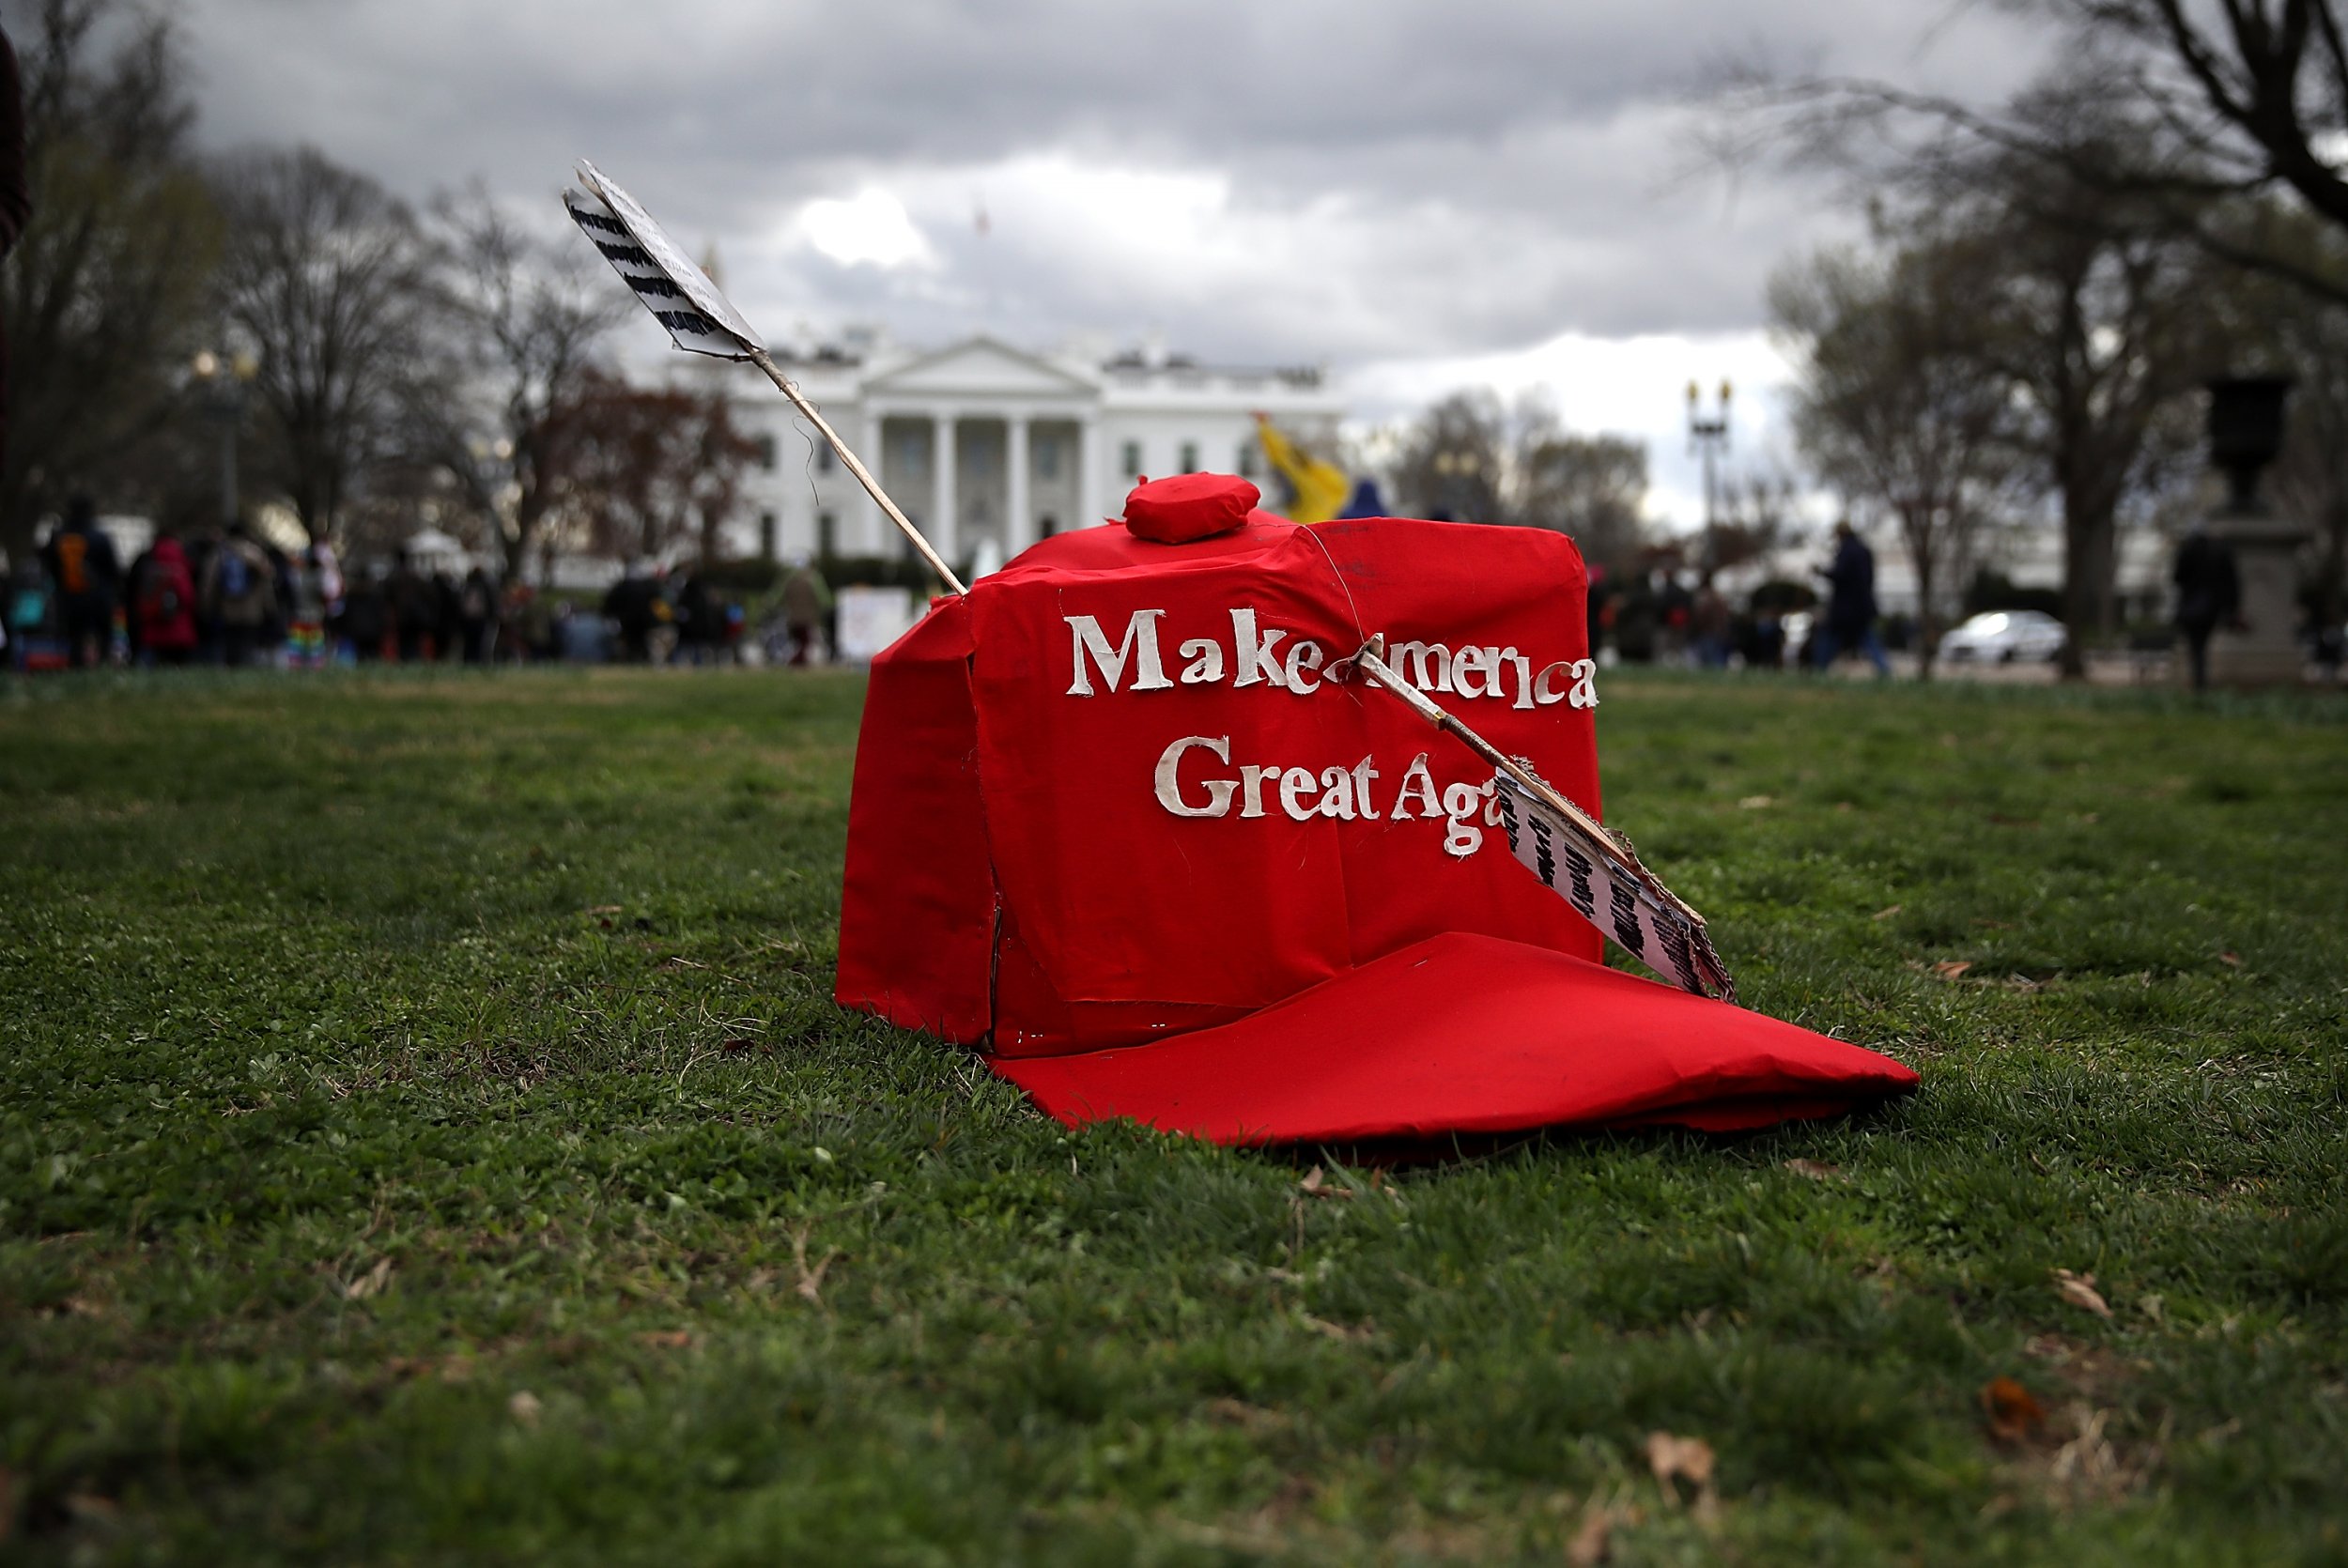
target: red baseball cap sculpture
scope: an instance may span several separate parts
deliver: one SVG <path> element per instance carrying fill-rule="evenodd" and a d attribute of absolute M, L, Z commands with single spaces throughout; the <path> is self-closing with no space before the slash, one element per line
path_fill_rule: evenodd
<path fill-rule="evenodd" d="M 1600 824 L 1584 566 L 1569 539 L 1542 531 L 1385 518 L 1298 526 L 1261 511 L 1246 480 L 1195 474 L 1139 486 L 1123 523 L 1049 538 L 965 591 L 715 291 L 633 203 L 589 167 L 572 213 L 686 348 L 754 361 L 801 407 L 953 591 L 873 664 L 855 768 L 836 1000 L 984 1052 L 989 1065 L 1070 1125 L 1116 1116 L 1228 1143 L 1334 1142 L 1577 1126 L 1680 1125 L 1721 1131 L 1835 1113 L 1914 1086 L 1915 1073 L 1882 1055 L 1740 1008 L 1701 921 Z M 1669 984 L 1601 965 L 1604 940 L 1630 950 Z"/>

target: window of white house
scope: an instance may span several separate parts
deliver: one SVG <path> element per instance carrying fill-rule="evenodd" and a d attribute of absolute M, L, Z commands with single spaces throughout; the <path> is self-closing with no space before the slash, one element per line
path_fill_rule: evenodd
<path fill-rule="evenodd" d="M 819 555 L 826 558 L 834 557 L 837 553 L 837 519 L 833 513 L 827 511 L 817 514 L 817 546 Z"/>
<path fill-rule="evenodd" d="M 1240 476 L 1252 480 L 1257 476 L 1257 466 L 1260 450 L 1259 442 L 1251 438 L 1241 442 L 1237 448 L 1235 470 Z"/>
<path fill-rule="evenodd" d="M 763 511 L 759 515 L 759 543 L 761 559 L 771 561 L 777 557 L 779 541 L 779 523 L 777 515 L 773 511 Z"/>
<path fill-rule="evenodd" d="M 1126 440 L 1122 446 L 1122 468 L 1125 474 L 1137 477 L 1143 472 L 1143 444 L 1137 440 Z"/>
<path fill-rule="evenodd" d="M 1058 438 L 1054 435 L 1039 434 L 1033 438 L 1032 453 L 1036 475 L 1047 481 L 1057 480 L 1059 476 L 1060 454 Z"/>
<path fill-rule="evenodd" d="M 1195 441 L 1185 441 L 1181 444 L 1179 468 L 1182 473 L 1197 473 L 1200 468 L 1198 444 Z"/>
<path fill-rule="evenodd" d="M 819 473 L 829 473 L 835 466 L 835 456 L 832 449 L 827 441 L 816 441 L 814 445 L 813 460 L 815 470 Z"/>
<path fill-rule="evenodd" d="M 775 438 L 770 434 L 762 434 L 756 438 L 758 463 L 762 469 L 768 472 L 774 471 L 778 465 L 778 449 Z"/>

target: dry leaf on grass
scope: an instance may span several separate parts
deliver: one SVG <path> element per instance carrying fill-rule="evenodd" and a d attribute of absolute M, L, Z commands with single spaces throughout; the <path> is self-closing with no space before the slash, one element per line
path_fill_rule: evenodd
<path fill-rule="evenodd" d="M 2243 961 L 2237 953 L 2231 951 L 2223 951 L 2218 955 L 2220 962 L 2230 967 L 2239 968 Z"/>
<path fill-rule="evenodd" d="M 1679 1496 L 1674 1482 L 1683 1479 L 1695 1489 L 1697 1508 L 1707 1511 L 1713 1499 L 1712 1484 L 1715 1461 L 1714 1451 L 1706 1440 L 1656 1431 L 1646 1437 L 1645 1450 L 1650 1468 L 1667 1500 L 1676 1502 Z"/>
<path fill-rule="evenodd" d="M 525 1426 L 535 1427 L 542 1416 L 543 1406 L 538 1397 L 529 1391 L 523 1390 L 513 1392 L 507 1403 L 508 1411 L 514 1420 Z"/>
<path fill-rule="evenodd" d="M 1313 1197 L 1352 1200 L 1355 1194 L 1352 1189 L 1329 1184 L 1322 1166 L 1317 1164 L 1299 1181 L 1299 1189 L 1305 1195 Z"/>
<path fill-rule="evenodd" d="M 2001 1375 L 1984 1386 L 1979 1396 L 1993 1437 L 2002 1442 L 2018 1442 L 2043 1426 L 2046 1413 L 2042 1406 L 2017 1379 Z"/>
<path fill-rule="evenodd" d="M 1952 980 L 1961 977 L 1973 966 L 1971 961 L 1943 960 L 1931 965 L 1931 972 L 1938 977 L 1947 980 Z"/>
<path fill-rule="evenodd" d="M 840 1255 L 837 1250 L 829 1251 L 811 1268 L 807 1257 L 810 1229 L 804 1225 L 793 1232 L 793 1248 L 794 1265 L 798 1276 L 794 1287 L 796 1294 L 811 1304 L 821 1306 L 821 1288 L 827 1270 Z"/>
<path fill-rule="evenodd" d="M 1567 1548 L 1568 1562 L 1575 1568 L 1593 1568 L 1607 1561 L 1611 1553 L 1611 1532 L 1614 1521 L 1611 1511 L 1594 1504 L 1585 1511 L 1582 1523 Z"/>
<path fill-rule="evenodd" d="M 1737 804 L 1740 809 L 1750 810 L 1766 809 L 1775 805 L 1773 797 L 1763 793 L 1741 798 Z"/>
<path fill-rule="evenodd" d="M 1870 916 L 1871 920 L 1880 921 L 1893 917 L 1903 912 L 1904 904 L 1895 903 L 1877 912 Z"/>
<path fill-rule="evenodd" d="M 2094 1286 L 2094 1276 L 2091 1274 L 2080 1275 L 2066 1269 L 2058 1268 L 2054 1271 L 2058 1293 L 2065 1302 L 2109 1321 L 2114 1314 L 2105 1299 Z"/>
<path fill-rule="evenodd" d="M 1341 1343 L 1360 1343 L 1375 1338 L 1375 1330 L 1367 1326 L 1351 1327 L 1321 1318 L 1309 1314 L 1302 1314 L 1302 1322 L 1314 1331 Z"/>
<path fill-rule="evenodd" d="M 1842 1172 L 1840 1166 L 1801 1158 L 1784 1161 L 1784 1168 L 1793 1174 L 1816 1181 L 1829 1181 L 1840 1179 Z"/>
<path fill-rule="evenodd" d="M 640 1343 L 654 1348 L 689 1348 L 696 1340 L 690 1330 L 679 1329 L 669 1330 L 652 1330 L 641 1332 L 636 1336 Z"/>
<path fill-rule="evenodd" d="M 350 1300 L 361 1300 L 380 1295 L 387 1287 L 393 1269 L 393 1262 L 388 1256 L 380 1259 L 366 1272 L 348 1282 L 344 1288 L 344 1296 Z"/>

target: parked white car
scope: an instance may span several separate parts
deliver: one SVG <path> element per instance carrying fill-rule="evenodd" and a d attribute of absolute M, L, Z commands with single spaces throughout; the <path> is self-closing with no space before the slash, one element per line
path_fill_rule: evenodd
<path fill-rule="evenodd" d="M 1996 663 L 2050 660 L 2060 656 L 2068 636 L 2062 622 L 2042 611 L 2019 609 L 1977 614 L 1944 635 L 1939 646 L 1939 656 L 1945 661 Z"/>

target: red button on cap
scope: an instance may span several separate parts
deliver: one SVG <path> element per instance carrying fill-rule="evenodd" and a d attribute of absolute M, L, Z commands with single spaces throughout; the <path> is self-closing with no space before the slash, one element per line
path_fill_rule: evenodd
<path fill-rule="evenodd" d="M 1160 542 L 1178 543 L 1209 537 L 1242 528 L 1261 498 L 1258 485 L 1233 475 L 1193 473 L 1143 482 L 1128 494 L 1124 514 L 1125 526 L 1135 536 Z"/>

